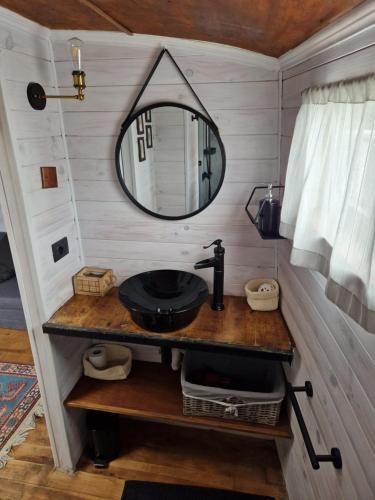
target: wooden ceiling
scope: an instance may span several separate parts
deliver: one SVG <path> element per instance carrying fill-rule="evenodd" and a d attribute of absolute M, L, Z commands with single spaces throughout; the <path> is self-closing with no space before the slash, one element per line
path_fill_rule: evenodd
<path fill-rule="evenodd" d="M 141 0 L 44 0 L 0 0 L 1 5 L 51 29 L 70 29 L 115 31 L 127 28 L 134 33 L 149 34 L 207 41 L 231 45 L 277 57 L 298 45 L 319 30 L 364 1 L 362 0 Z"/>

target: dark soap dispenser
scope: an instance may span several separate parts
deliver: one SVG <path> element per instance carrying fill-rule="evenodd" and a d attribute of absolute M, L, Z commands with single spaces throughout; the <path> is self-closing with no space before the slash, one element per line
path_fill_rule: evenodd
<path fill-rule="evenodd" d="M 257 214 L 254 217 L 250 209 L 252 200 L 256 191 L 260 189 L 264 190 L 266 186 L 258 186 L 254 187 L 246 205 L 245 210 L 252 223 L 255 225 L 262 239 L 282 239 L 283 237 L 279 235 L 279 230 L 281 210 L 281 204 L 279 200 L 273 196 L 273 189 L 284 189 L 283 185 L 274 186 L 270 183 L 267 187 L 268 191 L 265 197 L 259 201 Z"/>

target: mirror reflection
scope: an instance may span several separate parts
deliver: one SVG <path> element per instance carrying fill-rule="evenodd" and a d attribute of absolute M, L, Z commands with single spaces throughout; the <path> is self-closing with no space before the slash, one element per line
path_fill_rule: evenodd
<path fill-rule="evenodd" d="M 225 166 L 225 157 L 223 145 L 217 131 L 210 121 L 192 109 L 173 105 L 162 105 L 146 108 L 132 120 L 120 137 L 117 147 L 117 168 L 120 181 L 127 194 L 142 208 L 156 216 L 163 218 L 184 218 L 200 211 L 212 201 L 218 192 L 223 181 Z"/>

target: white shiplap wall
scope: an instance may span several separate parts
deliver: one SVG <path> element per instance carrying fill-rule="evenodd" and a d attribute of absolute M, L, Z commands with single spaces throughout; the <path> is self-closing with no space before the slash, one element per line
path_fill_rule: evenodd
<path fill-rule="evenodd" d="M 289 265 L 290 243 L 282 242 L 278 247 L 279 279 L 282 290 L 282 311 L 295 340 L 298 353 L 297 358 L 289 372 L 290 379 L 297 385 L 302 385 L 305 380 L 311 380 L 314 387 L 314 396 L 311 400 L 301 394 L 298 398 L 317 452 L 326 453 L 334 446 L 338 446 L 343 454 L 343 471 L 336 471 L 331 464 L 322 464 L 320 470 L 313 471 L 306 453 L 296 420 L 292 415 L 292 426 L 295 437 L 293 444 L 279 442 L 279 449 L 290 500 L 370 500 L 375 498 L 375 393 L 373 380 L 375 373 L 375 336 L 367 333 L 325 298 L 324 291 L 324 280 L 319 274 Z M 375 71 L 375 29 L 371 27 L 339 45 L 335 46 L 283 72 L 281 171 L 285 172 L 295 119 L 300 103 L 300 92 L 307 87 L 358 76 Z"/>
<path fill-rule="evenodd" d="M 233 294 L 242 294 L 245 281 L 253 276 L 273 276 L 275 272 L 275 249 L 273 243 L 261 240 L 247 218 L 244 207 L 252 187 L 257 183 L 265 183 L 278 180 L 278 64 L 276 60 L 214 45 L 185 41 L 173 42 L 169 48 L 220 128 L 227 155 L 227 172 L 223 187 L 217 198 L 209 208 L 193 218 L 178 222 L 162 221 L 150 217 L 132 205 L 120 188 L 115 172 L 114 149 L 120 126 L 161 48 L 159 38 L 138 36 L 130 37 L 77 33 L 85 42 L 84 51 L 85 69 L 87 76 L 86 99 L 82 104 L 64 101 L 64 119 L 85 259 L 87 264 L 113 268 L 120 281 L 135 273 L 151 269 L 174 267 L 191 271 L 195 262 L 210 255 L 201 247 L 219 237 L 223 239 L 226 250 L 226 269 L 225 292 Z M 197 103 L 168 59 L 163 59 L 140 105 L 157 101 L 175 101 L 198 107 Z M 53 45 L 59 84 L 62 93 L 71 89 L 70 64 L 65 44 L 69 34 L 55 32 Z M 200 274 L 212 285 L 212 270 L 201 270 Z"/>
<path fill-rule="evenodd" d="M 0 206 L 0 232 L 6 232 L 5 223 L 4 225 L 4 220 L 1 208 Z"/>
<path fill-rule="evenodd" d="M 43 85 L 47 93 L 56 93 L 56 77 L 50 41 L 50 31 L 43 28 L 1 8 L 0 13 L 0 59 L 1 117 L 2 135 L 5 142 L 9 166 L 4 154 L 1 171 L 4 186 L 10 187 L 5 194 L 10 203 L 16 200 L 25 230 L 23 236 L 28 248 L 29 268 L 18 269 L 23 301 L 28 297 L 23 292 L 23 287 L 30 288 L 31 282 L 25 283 L 28 275 L 32 276 L 34 294 L 29 294 L 27 308 L 34 311 L 32 321 L 28 321 L 29 333 L 39 380 L 44 400 L 45 409 L 56 466 L 70 471 L 79 455 L 81 443 L 76 424 L 76 418 L 65 412 L 62 402 L 75 383 L 81 372 L 81 353 L 87 343 L 81 340 L 59 341 L 42 333 L 41 324 L 72 295 L 71 277 L 82 265 L 79 231 L 76 216 L 60 106 L 59 102 L 51 100 L 43 112 L 33 110 L 28 103 L 26 92 L 29 81 L 35 81 Z M 43 190 L 41 184 L 40 166 L 57 166 L 59 187 L 55 189 Z M 70 253 L 57 263 L 53 262 L 51 244 L 64 237 L 68 237 Z M 11 212 L 11 222 L 15 224 L 16 214 Z M 16 239 L 16 245 L 23 245 L 22 241 Z M 25 249 L 18 248 L 20 255 Z"/>
<path fill-rule="evenodd" d="M 76 271 L 80 264 L 80 247 L 72 197 L 71 183 L 58 100 L 50 100 L 43 112 L 33 110 L 28 102 L 26 94 L 27 84 L 31 81 L 36 81 L 44 86 L 47 91 L 56 92 L 55 85 L 54 67 L 49 48 L 49 40 L 39 41 L 38 46 L 34 47 L 15 47 L 1 51 L 1 69 L 2 87 L 6 116 L 27 210 L 30 229 L 33 235 L 34 252 L 44 307 L 44 314 L 47 319 L 72 293 L 71 275 Z M 57 166 L 59 188 L 42 190 L 40 168 L 46 165 Z M 57 263 L 53 262 L 51 244 L 63 237 L 67 235 L 70 249 L 69 255 Z M 12 45 L 9 37 L 6 44 Z"/>

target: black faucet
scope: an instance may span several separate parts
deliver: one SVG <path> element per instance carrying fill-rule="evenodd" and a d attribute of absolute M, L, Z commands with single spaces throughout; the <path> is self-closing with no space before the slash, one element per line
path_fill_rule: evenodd
<path fill-rule="evenodd" d="M 194 269 L 201 269 L 205 268 L 214 267 L 214 286 L 212 308 L 217 311 L 220 311 L 224 309 L 223 297 L 224 277 L 224 260 L 225 248 L 221 247 L 222 240 L 217 238 L 214 242 L 207 246 L 202 247 L 206 249 L 213 245 L 216 245 L 214 251 L 214 257 L 197 262 L 194 266 Z"/>

